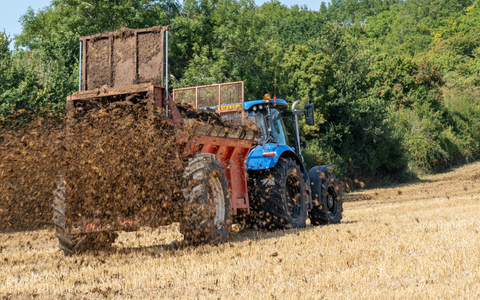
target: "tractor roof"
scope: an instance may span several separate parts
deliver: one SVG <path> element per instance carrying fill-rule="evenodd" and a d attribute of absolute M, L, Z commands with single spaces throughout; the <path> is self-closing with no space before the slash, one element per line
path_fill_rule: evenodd
<path fill-rule="evenodd" d="M 244 107 L 246 111 L 255 105 L 259 104 L 263 104 L 266 105 L 267 103 L 271 106 L 273 107 L 277 107 L 279 110 L 283 110 L 289 107 L 286 101 L 282 99 L 276 99 L 276 106 L 273 100 L 267 102 L 264 100 L 255 100 L 247 101 L 244 103 Z"/>

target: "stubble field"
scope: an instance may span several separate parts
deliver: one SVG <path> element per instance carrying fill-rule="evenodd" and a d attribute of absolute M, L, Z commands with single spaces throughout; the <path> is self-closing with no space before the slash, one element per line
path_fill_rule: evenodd
<path fill-rule="evenodd" d="M 0 298 L 25 299 L 78 299 L 129 298 L 152 299 L 166 298 L 171 299 L 371 299 L 479 299 L 480 292 L 480 163 L 474 163 L 444 174 L 428 177 L 417 183 L 385 189 L 377 189 L 346 195 L 343 224 L 269 233 L 250 231 L 237 231 L 228 243 L 217 246 L 203 246 L 178 249 L 173 242 L 182 238 L 175 225 L 156 230 L 121 234 L 110 253 L 89 253 L 65 258 L 58 248 L 52 231 L 46 230 L 0 234 Z"/>

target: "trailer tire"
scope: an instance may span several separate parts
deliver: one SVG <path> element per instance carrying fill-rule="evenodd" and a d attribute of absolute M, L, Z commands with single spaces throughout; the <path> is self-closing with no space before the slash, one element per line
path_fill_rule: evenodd
<path fill-rule="evenodd" d="M 205 153 L 200 153 L 195 155 L 189 160 L 188 165 L 185 170 L 184 177 L 187 180 L 188 186 L 183 192 L 186 203 L 184 210 L 184 214 L 180 226 L 180 230 L 184 237 L 184 244 L 189 245 L 211 243 L 219 243 L 226 242 L 230 233 L 232 222 L 230 198 L 230 194 L 228 188 L 228 182 L 225 176 L 225 171 L 217 157 L 213 154 Z"/>
<path fill-rule="evenodd" d="M 258 228 L 270 230 L 297 228 L 306 227 L 307 212 L 306 193 L 306 186 L 300 168 L 292 158 L 280 158 L 276 165 L 272 168 L 266 170 L 250 172 L 250 175 L 254 182 L 250 189 L 251 193 L 252 207 L 252 215 L 249 223 Z"/>
<path fill-rule="evenodd" d="M 318 195 L 318 198 L 314 199 L 313 207 L 309 214 L 310 220 L 312 225 L 337 224 L 341 222 L 343 209 L 343 195 L 341 187 L 336 177 L 332 174 L 318 174 L 320 177 L 315 180 L 311 178 L 312 182 L 314 185 L 312 188 L 314 195 Z"/>
<path fill-rule="evenodd" d="M 65 209 L 66 189 L 63 176 L 56 181 L 56 189 L 54 192 L 54 212 L 53 219 L 55 235 L 59 242 L 59 248 L 63 251 L 65 256 L 69 256 L 88 250 L 99 250 L 109 248 L 114 242 L 118 235 L 116 232 L 96 232 L 72 235 L 67 232 L 66 224 Z"/>

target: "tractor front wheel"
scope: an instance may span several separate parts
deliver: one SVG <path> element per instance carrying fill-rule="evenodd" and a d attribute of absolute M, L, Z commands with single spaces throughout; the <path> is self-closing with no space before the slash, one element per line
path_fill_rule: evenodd
<path fill-rule="evenodd" d="M 341 187 L 336 177 L 332 174 L 326 174 L 319 172 L 317 180 L 311 177 L 312 183 L 314 185 L 312 188 L 313 193 L 317 196 L 312 209 L 309 214 L 312 225 L 337 224 L 341 222 L 343 209 L 343 197 Z"/>

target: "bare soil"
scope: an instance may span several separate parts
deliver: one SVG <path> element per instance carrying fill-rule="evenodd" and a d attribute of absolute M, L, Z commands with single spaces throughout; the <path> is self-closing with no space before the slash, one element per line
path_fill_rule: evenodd
<path fill-rule="evenodd" d="M 217 246 L 179 247 L 174 243 L 183 239 L 176 224 L 158 229 L 129 233 L 122 233 L 110 252 L 89 252 L 73 257 L 64 257 L 57 247 L 52 231 L 42 230 L 0 234 L 0 296 L 25 299 L 78 298 L 101 299 L 105 298 L 180 299 L 202 298 L 207 299 L 476 299 L 480 292 L 480 162 L 461 167 L 450 172 L 423 178 L 420 182 L 383 189 L 377 189 L 346 195 L 343 224 L 313 227 L 309 226 L 303 230 L 290 230 L 268 233 L 237 229 L 228 243 Z"/>

